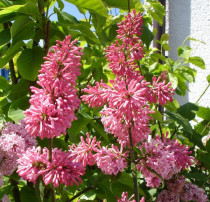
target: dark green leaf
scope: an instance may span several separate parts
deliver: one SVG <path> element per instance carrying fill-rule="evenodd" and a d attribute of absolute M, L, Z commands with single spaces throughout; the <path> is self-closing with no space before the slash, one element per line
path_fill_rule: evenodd
<path fill-rule="evenodd" d="M 210 121 L 210 108 L 208 107 L 199 107 L 199 109 L 197 113 L 197 116 L 205 120 L 206 120 Z"/>
<path fill-rule="evenodd" d="M 18 17 L 13 24 L 11 30 L 12 42 L 13 44 L 19 41 L 23 40 L 27 40 L 33 38 L 34 34 L 35 34 L 34 27 L 34 23 L 30 18 L 25 16 L 20 16 L 22 17 Z"/>
<path fill-rule="evenodd" d="M 143 27 L 141 38 L 142 40 L 146 45 L 148 49 L 150 45 L 154 37 L 154 36 L 150 29 L 145 25 L 143 25 L 143 26 L 142 29 Z"/>
<path fill-rule="evenodd" d="M 189 62 L 197 66 L 198 67 L 202 68 L 200 69 L 205 69 L 205 64 L 204 60 L 200 57 L 196 56 L 192 57 L 190 57 L 188 61 Z"/>
<path fill-rule="evenodd" d="M 34 189 L 29 186 L 24 186 L 26 187 L 21 188 L 20 194 L 20 198 L 21 202 L 28 202 L 29 200 L 30 197 L 30 202 L 35 202 L 39 201 L 37 197 Z"/>
<path fill-rule="evenodd" d="M 19 42 L 18 42 L 14 45 L 9 48 L 0 59 L 0 68 L 4 67 L 21 49 L 23 45 L 24 47 L 24 43 L 21 41 Z"/>
<path fill-rule="evenodd" d="M 0 89 L 3 90 L 7 90 L 5 89 L 9 88 L 10 84 L 9 86 L 9 81 L 7 79 L 2 76 L 0 76 Z"/>
<path fill-rule="evenodd" d="M 195 104 L 189 102 L 181 106 L 180 107 L 177 111 L 177 113 L 178 113 L 183 117 L 189 120 L 189 121 L 194 119 L 196 115 L 197 110 L 198 112 L 199 107 Z"/>
<path fill-rule="evenodd" d="M 107 16 L 107 10 L 102 1 L 100 0 L 93 0 L 89 1 L 85 0 L 65 0 L 75 5 L 85 9 L 93 11 L 101 15 L 106 16 Z"/>
<path fill-rule="evenodd" d="M 17 63 L 18 69 L 22 77 L 27 80 L 34 81 L 36 80 L 38 73 L 38 71 L 41 67 L 41 65 L 43 61 L 44 52 L 43 51 L 40 47 L 34 47 L 31 49 L 27 49 L 22 51 L 22 52 L 18 58 Z"/>
<path fill-rule="evenodd" d="M 11 38 L 10 31 L 9 29 L 5 29 L 7 30 L 0 31 L 0 46 L 1 46 L 8 43 L 9 42 Z"/>
<path fill-rule="evenodd" d="M 25 117 L 25 114 L 24 116 L 23 111 L 27 109 L 30 105 L 29 103 L 29 99 L 28 97 L 25 97 L 21 98 L 17 100 L 10 105 L 8 113 L 8 117 L 12 119 L 13 121 L 17 122 Z"/>

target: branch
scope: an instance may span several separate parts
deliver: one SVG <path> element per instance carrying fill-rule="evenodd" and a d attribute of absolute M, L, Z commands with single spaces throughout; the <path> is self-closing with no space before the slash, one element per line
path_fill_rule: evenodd
<path fill-rule="evenodd" d="M 72 201 L 81 195 L 85 193 L 94 188 L 94 186 L 90 186 L 81 191 L 70 199 L 67 199 L 66 202 L 71 202 Z"/>
<path fill-rule="evenodd" d="M 14 63 L 12 58 L 9 62 L 9 68 L 11 76 L 12 84 L 17 84 L 18 80 L 15 74 Z M 4 29 L 8 29 L 10 24 L 11 23 L 3 23 Z M 11 46 L 10 41 L 7 45 L 8 48 L 12 47 Z"/>
<path fill-rule="evenodd" d="M 20 198 L 20 194 L 17 181 L 11 178 L 10 177 L 10 182 L 13 187 L 13 194 L 15 202 L 21 202 Z"/>
<path fill-rule="evenodd" d="M 130 149 L 130 153 L 131 165 L 131 169 L 135 172 L 132 172 L 133 183 L 134 185 L 134 190 L 135 200 L 138 202 L 139 200 L 138 185 L 137 181 L 136 168 L 134 154 L 133 143 L 132 136 L 131 127 L 129 127 L 129 135 Z"/>

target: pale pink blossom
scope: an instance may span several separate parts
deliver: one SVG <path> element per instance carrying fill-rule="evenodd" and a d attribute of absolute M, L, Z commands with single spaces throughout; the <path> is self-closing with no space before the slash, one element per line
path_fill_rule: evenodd
<path fill-rule="evenodd" d="M 23 149 L 24 151 L 25 147 L 25 142 L 23 138 L 15 134 L 2 134 L 0 138 L 0 152 L 4 157 L 12 159 L 13 158 L 18 158 L 18 154 L 20 154 Z"/>
<path fill-rule="evenodd" d="M 17 166 L 17 159 L 15 158 L 10 158 L 4 157 L 0 152 L 0 163 L 1 161 L 0 167 L 0 171 L 3 175 L 7 175 L 8 176 L 12 174 L 15 170 Z"/>
<path fill-rule="evenodd" d="M 76 146 L 75 144 L 72 146 L 70 146 L 70 151 L 72 151 L 72 155 L 75 155 L 75 159 L 74 161 L 82 163 L 83 166 L 86 167 L 86 165 L 94 165 L 95 163 L 95 156 L 94 158 L 95 153 L 99 150 L 100 142 L 97 142 L 95 136 L 92 140 L 89 136 L 89 133 L 87 133 L 86 136 L 87 136 L 86 141 L 84 139 L 82 135 L 80 138 L 81 141 L 80 141 L 79 145 Z"/>
<path fill-rule="evenodd" d="M 128 156 L 127 152 L 123 153 L 123 145 L 121 145 L 120 151 L 117 146 L 112 145 L 112 147 L 111 148 L 103 147 L 99 150 L 95 156 L 97 166 L 106 174 L 113 175 L 117 175 L 118 172 L 123 172 L 124 168 L 126 168 L 127 167 L 127 163 L 126 158 Z"/>
<path fill-rule="evenodd" d="M 8 195 L 4 195 L 2 199 L 0 200 L 3 202 L 10 202 L 10 199 Z"/>
<path fill-rule="evenodd" d="M 182 191 L 180 195 L 181 200 L 185 202 L 189 201 L 202 202 L 207 202 L 208 200 L 207 195 L 205 193 L 204 189 L 198 187 L 198 186 L 191 183 L 186 183 L 183 187 Z"/>
<path fill-rule="evenodd" d="M 161 179 L 156 175 L 148 169 L 152 169 L 164 179 L 169 180 L 173 175 L 178 173 L 188 167 L 192 165 L 193 163 L 194 158 L 192 156 L 188 156 L 192 153 L 188 150 L 190 149 L 184 145 L 182 145 L 176 140 L 171 141 L 171 140 L 163 135 L 163 141 L 161 140 L 159 136 L 157 136 L 153 139 L 147 142 L 143 142 L 143 144 L 139 146 L 142 152 L 143 156 L 142 158 L 141 156 L 140 162 L 137 166 L 137 169 L 141 171 L 147 182 L 147 186 L 152 187 L 159 187 L 161 183 Z"/>
<path fill-rule="evenodd" d="M 75 162 L 75 157 L 76 156 L 72 155 L 71 151 L 67 152 L 67 153 L 60 150 L 56 148 L 54 148 L 52 152 L 52 162 L 48 163 L 47 167 L 49 171 L 44 173 L 43 176 L 43 180 L 46 186 L 47 185 L 52 182 L 55 188 L 59 186 L 61 184 L 63 184 L 67 186 L 72 186 L 73 184 L 78 185 L 78 183 L 82 183 L 82 181 L 81 176 L 85 173 L 85 169 L 80 162 Z"/>
<path fill-rule="evenodd" d="M 19 124 L 15 124 L 10 122 L 8 122 L 4 124 L 2 130 L 1 128 L 1 132 L 3 135 L 6 134 L 12 135 L 10 134 L 15 134 L 23 138 L 25 143 L 25 149 L 27 149 L 29 147 L 35 146 L 37 145 L 37 141 L 36 141 L 35 137 L 34 137 L 27 133 L 26 128 L 25 130 L 26 125 L 24 121 L 25 120 L 21 120 Z"/>

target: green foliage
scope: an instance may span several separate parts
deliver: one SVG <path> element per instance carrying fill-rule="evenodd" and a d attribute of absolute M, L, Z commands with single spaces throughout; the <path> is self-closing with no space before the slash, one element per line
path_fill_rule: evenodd
<path fill-rule="evenodd" d="M 55 0 L 51 1 L 37 0 L 19 0 L 15 1 L 3 0 L 0 3 L 0 68 L 9 68 L 14 70 L 14 75 L 10 75 L 9 81 L 0 75 L 0 127 L 4 122 L 11 121 L 17 123 L 25 117 L 24 112 L 29 106 L 30 86 L 36 86 L 37 76 L 47 49 L 56 43 L 56 40 L 63 40 L 65 36 L 71 34 L 72 40 L 77 39 L 77 45 L 83 47 L 81 74 L 78 78 L 78 95 L 81 96 L 83 87 L 102 81 L 109 84 L 109 80 L 116 77 L 109 68 L 104 50 L 116 40 L 118 25 L 124 18 L 124 14 L 128 11 L 128 0 Z M 188 90 L 188 83 L 195 82 L 196 72 L 191 66 L 196 66 L 205 70 L 204 60 L 200 57 L 191 55 L 193 49 L 184 43 L 188 40 L 198 41 L 189 36 L 177 50 L 178 59 L 174 60 L 163 55 L 164 51 L 170 51 L 169 34 L 163 34 L 160 39 L 156 41 L 161 46 L 160 50 L 151 47 L 156 31 L 151 29 L 153 19 L 162 26 L 165 14 L 165 10 L 158 0 L 147 0 L 145 5 L 139 0 L 130 0 L 130 9 L 143 12 L 143 23 L 141 39 L 144 46 L 145 57 L 138 61 L 139 68 L 142 74 L 148 82 L 152 82 L 152 77 L 164 74 L 166 82 L 170 81 L 177 95 L 184 96 Z M 164 107 L 164 112 L 158 112 L 158 105 L 150 105 L 154 112 L 150 115 L 153 119 L 148 123 L 153 137 L 161 132 L 159 122 L 163 133 L 168 132 L 171 138 L 176 138 L 181 143 L 189 146 L 192 154 L 201 163 L 182 173 L 189 180 L 200 186 L 206 187 L 206 191 L 210 189 L 208 182 L 209 178 L 208 174 L 210 170 L 210 141 L 206 141 L 206 145 L 202 143 L 202 138 L 210 133 L 210 108 L 189 102 L 181 106 L 174 98 L 174 102 L 168 102 Z M 128 162 L 128 168 L 123 172 L 115 176 L 104 175 L 96 166 L 87 166 L 85 174 L 82 178 L 83 182 L 78 186 L 59 186 L 56 190 L 57 200 L 64 202 L 88 187 L 94 187 L 80 196 L 74 201 L 97 201 L 105 199 L 109 202 L 116 202 L 116 196 L 121 196 L 122 191 L 127 191 L 130 197 L 133 193 L 132 168 Z M 100 119 L 100 108 L 90 108 L 82 102 L 79 109 L 76 113 L 77 120 L 73 121 L 71 127 L 63 134 L 53 140 L 53 146 L 65 151 L 69 150 L 69 145 L 78 144 L 81 136 L 85 137 L 87 131 L 91 137 L 96 136 L 103 146 L 118 144 L 113 136 L 106 132 Z M 20 179 L 17 174 L 13 174 L 5 181 L 5 185 L 0 188 L 0 200 L 6 193 L 13 200 L 13 190 L 18 189 L 20 193 L 20 200 L 24 202 L 29 200 L 34 201 L 53 201 L 50 195 L 47 200 L 44 195 L 48 192 L 50 185 L 44 187 L 41 178 L 36 185 Z M 146 201 L 154 201 L 161 189 L 149 189 L 146 185 L 140 172 L 137 172 L 138 182 L 138 190 L 141 196 L 146 196 Z M 83 15 L 85 19 L 78 19 L 67 11 L 64 6 L 69 3 L 74 4 Z M 50 140 L 36 138 L 40 147 L 48 147 Z M 193 128 L 190 121 L 195 121 L 198 116 L 201 120 Z M 53 15 L 57 16 L 58 21 L 51 21 L 49 7 Z M 135 157 L 142 156 L 141 151 L 135 147 Z M 18 182 L 18 188 L 13 186 L 10 182 L 10 178 Z M 210 75 L 206 79 L 210 84 Z"/>

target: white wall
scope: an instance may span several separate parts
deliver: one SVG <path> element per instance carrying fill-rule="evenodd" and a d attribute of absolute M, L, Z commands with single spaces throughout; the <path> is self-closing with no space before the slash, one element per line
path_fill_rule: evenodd
<path fill-rule="evenodd" d="M 171 49 L 168 56 L 176 60 L 177 56 L 177 49 L 182 43 L 186 37 L 190 35 L 192 37 L 205 42 L 205 45 L 199 42 L 189 41 L 187 45 L 190 45 L 193 49 L 192 56 L 199 56 L 203 58 L 205 62 L 206 66 L 206 70 L 202 70 L 192 65 L 190 66 L 197 70 L 196 82 L 189 85 L 190 92 L 183 98 L 178 97 L 179 104 L 183 104 L 189 101 L 194 103 L 199 97 L 208 84 L 206 80 L 206 76 L 210 73 L 210 0 L 167 0 L 166 13 L 166 32 L 168 32 L 170 36 L 169 44 Z M 200 101 L 199 104 L 203 106 L 210 107 L 210 87 L 205 95 Z"/>

